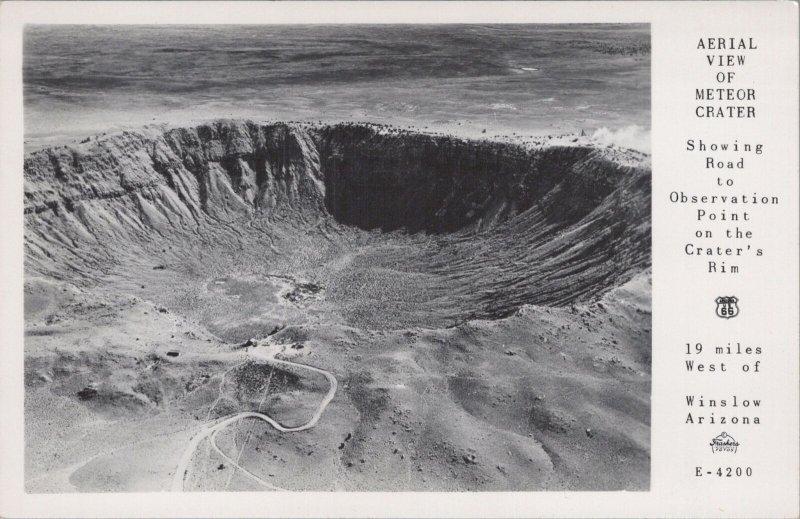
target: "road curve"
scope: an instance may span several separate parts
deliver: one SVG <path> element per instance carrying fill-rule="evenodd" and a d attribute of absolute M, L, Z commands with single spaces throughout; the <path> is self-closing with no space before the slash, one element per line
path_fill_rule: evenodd
<path fill-rule="evenodd" d="M 286 427 L 264 413 L 249 411 L 236 414 L 209 422 L 192 438 L 181 458 L 174 474 L 171 489 L 175 492 L 182 492 L 191 461 L 197 448 L 204 439 L 209 438 L 211 444 L 215 451 L 229 463 L 248 477 L 265 487 L 274 490 L 285 490 L 261 479 L 239 465 L 235 461 L 220 450 L 216 444 L 215 440 L 217 433 L 239 420 L 254 418 L 264 421 L 280 432 L 298 432 L 314 427 L 335 395 L 338 385 L 336 378 L 329 372 L 312 366 L 274 358 L 268 352 L 255 347 L 250 354 L 272 365 L 284 365 L 308 370 L 322 375 L 329 381 L 329 389 L 310 420 L 302 425 L 294 427 Z"/>

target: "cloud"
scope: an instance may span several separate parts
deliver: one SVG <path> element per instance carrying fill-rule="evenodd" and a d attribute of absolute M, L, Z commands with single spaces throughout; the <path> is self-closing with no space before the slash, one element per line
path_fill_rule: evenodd
<path fill-rule="evenodd" d="M 613 144 L 621 147 L 630 148 L 649 153 L 651 149 L 651 133 L 649 128 L 644 128 L 637 125 L 630 125 L 616 130 L 603 127 L 596 130 L 591 137 L 600 144 L 606 146 Z"/>

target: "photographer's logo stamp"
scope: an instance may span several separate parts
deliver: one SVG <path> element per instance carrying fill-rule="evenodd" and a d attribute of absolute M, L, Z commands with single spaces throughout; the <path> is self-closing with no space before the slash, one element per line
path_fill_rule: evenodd
<path fill-rule="evenodd" d="M 739 314 L 738 299 L 736 296 L 721 296 L 716 298 L 716 315 L 721 318 L 726 319 L 734 318 Z"/>
<path fill-rule="evenodd" d="M 713 453 L 722 452 L 727 452 L 736 453 L 739 443 L 731 436 L 725 432 L 722 433 L 712 439 L 710 444 Z"/>

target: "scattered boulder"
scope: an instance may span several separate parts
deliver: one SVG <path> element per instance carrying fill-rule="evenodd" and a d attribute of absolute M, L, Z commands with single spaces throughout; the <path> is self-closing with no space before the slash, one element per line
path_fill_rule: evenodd
<path fill-rule="evenodd" d="M 87 386 L 76 393 L 81 400 L 88 400 L 93 398 L 98 395 L 96 384 L 92 383 Z"/>
<path fill-rule="evenodd" d="M 239 347 L 237 348 L 243 348 L 254 347 L 258 345 L 258 342 L 254 339 L 252 338 L 237 346 Z"/>
<path fill-rule="evenodd" d="M 297 283 L 293 290 L 283 295 L 283 298 L 293 303 L 300 303 L 312 298 L 322 291 L 322 287 L 313 283 Z"/>

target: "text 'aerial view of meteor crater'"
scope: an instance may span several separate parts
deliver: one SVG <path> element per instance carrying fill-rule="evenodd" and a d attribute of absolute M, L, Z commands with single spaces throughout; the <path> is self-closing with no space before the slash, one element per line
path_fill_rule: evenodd
<path fill-rule="evenodd" d="M 651 285 L 650 26 L 625 24 L 543 25 L 26 26 L 24 38 L 25 387 L 26 491 L 34 493 L 148 491 L 499 491 L 648 490 L 650 485 Z"/>

